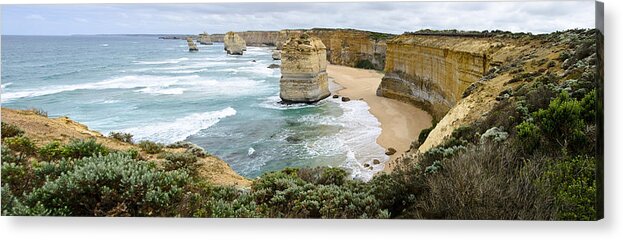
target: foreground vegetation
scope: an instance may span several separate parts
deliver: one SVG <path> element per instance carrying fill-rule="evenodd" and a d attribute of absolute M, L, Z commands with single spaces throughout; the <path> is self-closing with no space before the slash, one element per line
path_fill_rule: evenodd
<path fill-rule="evenodd" d="M 239 188 L 213 185 L 197 175 L 198 158 L 208 154 L 191 144 L 185 152 L 167 152 L 163 145 L 146 141 L 138 143 L 137 148 L 124 151 L 111 150 L 91 139 L 73 141 L 66 144 L 54 142 L 38 147 L 16 126 L 2 123 L 2 215 L 107 216 L 234 217 L 343 218 L 397 218 L 591 220 L 598 218 L 597 143 L 599 129 L 597 117 L 603 114 L 596 88 L 595 43 L 592 33 L 579 31 L 569 48 L 557 60 L 526 63 L 512 61 L 491 71 L 482 81 L 486 81 L 496 75 L 512 72 L 515 77 L 508 83 L 514 85 L 501 92 L 493 110 L 476 122 L 459 128 L 442 144 L 423 153 L 413 151 L 403 157 L 393 173 L 376 175 L 369 183 L 350 179 L 346 170 L 335 168 L 290 169 L 267 173 L 254 180 L 250 188 Z M 560 67 L 565 70 L 565 75 L 556 75 L 543 71 L 527 72 L 522 68 L 528 65 L 546 68 Z M 160 154 L 162 162 L 149 161 L 142 158 L 139 149 L 150 154 Z M 114 132 L 111 137 L 132 144 L 132 135 Z M 426 129 L 412 145 L 413 150 L 425 141 L 431 129 Z"/>

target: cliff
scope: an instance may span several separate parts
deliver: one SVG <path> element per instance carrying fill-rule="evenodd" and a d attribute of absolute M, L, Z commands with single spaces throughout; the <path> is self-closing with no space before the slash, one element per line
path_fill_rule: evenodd
<path fill-rule="evenodd" d="M 310 30 L 298 29 L 287 29 L 279 31 L 257 31 L 235 32 L 246 41 L 247 46 L 275 46 L 279 51 L 288 39 L 293 36 L 299 36 L 303 33 L 320 38 L 326 48 L 327 54 L 327 60 L 332 64 L 348 66 L 353 67 L 383 70 L 385 63 L 386 41 L 395 35 L 381 33 L 349 29 L 329 29 L 315 28 Z M 224 34 L 212 34 L 210 37 L 214 42 L 224 42 Z"/>
<path fill-rule="evenodd" d="M 305 34 L 299 36 L 290 38 L 283 46 L 282 51 L 282 63 L 281 70 L 282 76 L 280 80 L 280 97 L 285 102 L 316 102 L 329 96 L 330 94 L 328 86 L 328 76 L 326 70 L 327 65 L 326 50 L 325 46 L 319 38 Z"/>
<path fill-rule="evenodd" d="M 278 40 L 279 36 L 279 32 L 275 31 L 246 31 L 244 32 L 234 32 L 237 34 L 243 39 L 245 40 L 247 46 L 275 46 Z M 214 42 L 223 42 L 226 34 L 211 34 L 210 37 Z"/>
<path fill-rule="evenodd" d="M 213 45 L 211 38 L 210 40 L 210 35 L 205 32 L 198 35 L 198 42 L 203 45 Z"/>
<path fill-rule="evenodd" d="M 243 53 L 246 49 L 246 43 L 244 39 L 243 39 L 237 34 L 233 32 L 229 32 L 225 35 L 224 40 L 224 50 L 228 53 L 226 54 L 235 55 L 242 55 Z"/>
<path fill-rule="evenodd" d="M 74 139 L 88 139 L 92 138 L 109 149 L 122 151 L 132 149 L 140 149 L 137 145 L 124 142 L 106 136 L 96 131 L 91 130 L 86 126 L 70 119 L 66 117 L 50 118 L 36 114 L 32 111 L 1 108 L 2 122 L 16 126 L 23 130 L 25 135 L 30 138 L 39 148 L 53 141 L 58 141 L 62 143 L 68 143 Z M 251 181 L 239 175 L 224 161 L 214 156 L 208 156 L 198 159 L 202 165 L 199 170 L 199 176 L 216 185 L 226 185 L 249 186 Z M 158 154 L 151 154 L 141 151 L 140 155 L 146 159 L 160 164 L 163 160 Z M 173 152 L 186 150 L 181 148 L 172 148 L 168 147 L 164 150 Z"/>
<path fill-rule="evenodd" d="M 395 38 L 387 42 L 386 63 L 384 69 L 386 73 L 377 91 L 378 95 L 392 98 L 412 103 L 430 113 L 437 119 L 441 119 L 449 109 L 453 107 L 461 98 L 463 93 L 468 86 L 482 77 L 488 71 L 491 55 L 502 45 L 494 44 L 495 40 L 488 38 L 478 38 L 455 36 L 432 36 L 407 34 Z"/>

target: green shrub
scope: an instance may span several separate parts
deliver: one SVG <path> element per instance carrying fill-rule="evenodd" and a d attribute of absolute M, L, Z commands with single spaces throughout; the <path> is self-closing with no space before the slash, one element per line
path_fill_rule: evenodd
<path fill-rule="evenodd" d="M 187 171 L 193 175 L 197 172 L 198 168 L 201 164 L 198 160 L 197 156 L 189 152 L 174 153 L 166 152 L 162 154 L 161 153 L 160 157 L 165 159 L 164 166 L 167 171 L 178 170 L 183 170 Z"/>
<path fill-rule="evenodd" d="M 27 157 L 33 156 L 36 152 L 36 147 L 32 141 L 28 137 L 22 136 L 13 137 L 4 139 L 3 144 L 5 146 L 18 154 L 16 160 L 21 161 L 25 161 Z"/>
<path fill-rule="evenodd" d="M 52 141 L 39 149 L 38 152 L 39 159 L 44 161 L 48 161 L 59 160 L 64 156 L 63 149 L 64 149 L 60 142 L 56 141 Z"/>
<path fill-rule="evenodd" d="M 139 148 L 149 154 L 157 154 L 162 152 L 164 147 L 164 145 L 162 144 L 147 140 L 143 140 L 138 143 Z"/>
<path fill-rule="evenodd" d="M 6 122 L 1 122 L 1 137 L 2 139 L 12 137 L 20 136 L 24 134 L 24 131 L 22 130 L 18 127 L 14 125 L 5 123 Z"/>
<path fill-rule="evenodd" d="M 184 186 L 189 182 L 190 178 L 186 173 L 177 171 L 166 172 L 158 170 L 154 163 L 134 160 L 123 154 L 112 153 L 106 156 L 99 156 L 84 158 L 76 163 L 73 169 L 54 180 L 47 182 L 40 188 L 36 189 L 25 197 L 25 203 L 29 206 L 34 207 L 39 203 L 54 215 L 91 216 L 172 216 L 177 202 L 182 198 Z"/>
<path fill-rule="evenodd" d="M 434 121 L 430 128 L 423 129 L 421 130 L 418 136 L 418 140 L 419 144 L 423 144 L 432 130 L 435 128 L 437 123 L 435 122 Z"/>
<path fill-rule="evenodd" d="M 597 100 L 596 91 L 594 88 L 593 90 L 589 92 L 581 99 L 580 104 L 582 108 L 582 116 L 583 120 L 587 123 L 595 123 L 596 121 Z"/>
<path fill-rule="evenodd" d="M 558 97 L 551 101 L 548 108 L 539 110 L 533 114 L 536 124 L 544 134 L 542 135 L 549 139 L 551 143 L 557 144 L 565 148 L 570 144 L 578 144 L 583 138 L 584 134 L 582 131 L 586 126 L 582 118 L 583 108 L 577 100 L 570 98 L 569 94 L 563 91 Z"/>
<path fill-rule="evenodd" d="M 85 157 L 89 157 L 94 156 L 99 154 L 104 155 L 108 154 L 109 150 L 101 144 L 97 143 L 95 139 L 92 138 L 87 140 L 77 139 L 72 140 L 71 142 L 63 147 L 62 152 L 63 157 L 79 159 Z"/>
<path fill-rule="evenodd" d="M 366 59 L 362 60 L 360 60 L 356 63 L 355 67 L 357 68 L 368 69 L 375 69 L 375 68 L 374 64 L 370 61 Z"/>
<path fill-rule="evenodd" d="M 133 142 L 133 135 L 129 133 L 115 132 L 110 132 L 109 134 L 109 138 L 110 137 L 120 141 L 132 144 Z"/>
<path fill-rule="evenodd" d="M 596 175 L 596 159 L 593 157 L 581 156 L 564 158 L 559 161 L 551 161 L 541 180 L 551 188 L 551 194 L 554 194 L 556 203 L 556 218 L 559 220 L 596 220 L 597 216 L 596 207 L 597 196 Z"/>
<path fill-rule="evenodd" d="M 541 133 L 539 128 L 533 123 L 528 121 L 525 121 L 520 124 L 516 126 L 517 135 L 524 144 L 520 146 L 526 151 L 531 152 L 536 149 L 539 145 L 541 137 Z"/>
<path fill-rule="evenodd" d="M 345 181 L 347 176 L 347 172 L 343 169 L 339 168 L 325 168 L 320 177 L 317 183 L 317 184 L 326 185 L 343 185 Z"/>

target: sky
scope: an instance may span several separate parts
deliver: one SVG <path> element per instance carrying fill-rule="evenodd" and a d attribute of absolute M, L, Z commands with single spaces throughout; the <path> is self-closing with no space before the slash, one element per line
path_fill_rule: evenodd
<path fill-rule="evenodd" d="M 187 34 L 204 32 L 213 33 L 223 33 L 229 31 L 264 30 L 278 30 L 292 28 L 311 28 L 316 27 L 339 28 L 350 28 L 396 34 L 423 29 L 493 30 L 497 29 L 518 32 L 544 33 L 575 28 L 594 28 L 594 1 L 537 1 L 533 2 L 388 2 L 334 3 L 216 3 L 194 4 L 74 4 L 39 5 L 1 5 L 2 25 L 2 35 L 60 35 L 83 34 Z"/>

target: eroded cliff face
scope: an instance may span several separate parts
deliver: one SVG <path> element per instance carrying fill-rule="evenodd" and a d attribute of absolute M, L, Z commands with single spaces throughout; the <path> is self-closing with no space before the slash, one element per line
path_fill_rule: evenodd
<path fill-rule="evenodd" d="M 244 32 L 234 32 L 237 34 L 243 39 L 245 40 L 247 46 L 275 46 L 278 40 L 279 36 L 279 32 L 275 31 L 246 31 Z M 212 41 L 217 42 L 223 42 L 224 40 L 225 34 L 210 34 Z"/>
<path fill-rule="evenodd" d="M 282 61 L 281 70 L 282 76 L 280 80 L 280 97 L 285 102 L 316 102 L 330 96 L 328 85 L 328 76 L 326 70 L 327 65 L 326 52 L 326 47 L 320 39 L 314 36 L 310 36 L 305 33 L 299 36 L 290 38 L 283 46 L 282 51 Z"/>
<path fill-rule="evenodd" d="M 368 68 L 380 70 L 384 70 L 386 55 L 386 47 L 387 49 L 386 39 L 392 37 L 392 35 L 356 30 L 343 29 L 310 29 L 307 33 L 320 38 L 327 48 L 327 57 L 329 62 L 333 64 L 362 68 Z"/>
<path fill-rule="evenodd" d="M 395 38 L 387 42 L 385 75 L 377 91 L 378 95 L 409 102 L 429 112 L 436 119 L 441 119 L 462 97 L 463 92 L 473 83 L 483 77 L 489 68 L 491 56 L 501 45 L 494 44 L 495 40 L 487 38 L 441 36 L 424 36 L 407 34 Z"/>
<path fill-rule="evenodd" d="M 297 37 L 304 33 L 309 35 L 318 37 L 326 47 L 327 55 L 327 60 L 332 64 L 343 65 L 345 66 L 383 70 L 385 65 L 385 54 L 387 46 L 386 41 L 394 35 L 379 33 L 349 29 L 316 29 L 307 30 L 299 29 L 289 29 L 278 31 L 257 31 L 235 32 L 246 41 L 247 46 L 275 46 L 277 50 L 281 50 L 286 41 L 292 37 Z M 224 34 L 210 34 L 212 41 L 219 42 L 224 41 Z"/>

